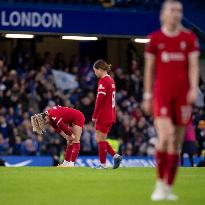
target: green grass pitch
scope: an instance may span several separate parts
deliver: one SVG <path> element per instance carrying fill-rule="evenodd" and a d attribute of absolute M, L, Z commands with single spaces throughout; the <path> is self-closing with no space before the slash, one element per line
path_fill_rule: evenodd
<path fill-rule="evenodd" d="M 115 170 L 110 169 L 104 170 L 97 170 L 89 168 L 48 168 L 39 167 L 9 168 L 2 167 L 0 170 L 0 205 L 116 205 L 141 205 L 158 204 L 197 205 L 201 205 L 205 204 L 205 168 L 181 168 L 177 180 L 174 190 L 180 197 L 179 201 L 175 202 L 150 202 L 150 195 L 153 189 L 155 176 L 155 172 L 153 168 L 122 168 Z"/>

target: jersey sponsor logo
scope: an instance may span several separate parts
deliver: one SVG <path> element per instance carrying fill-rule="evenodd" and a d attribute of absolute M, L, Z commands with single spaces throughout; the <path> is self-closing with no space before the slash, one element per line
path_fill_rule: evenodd
<path fill-rule="evenodd" d="M 105 89 L 105 86 L 104 88 L 102 84 L 100 84 L 98 88 L 99 89 Z"/>
<path fill-rule="evenodd" d="M 165 44 L 164 43 L 160 43 L 159 45 L 158 43 L 158 49 L 161 50 L 165 48 Z"/>
<path fill-rule="evenodd" d="M 176 61 L 174 62 L 179 61 L 184 61 L 185 59 L 185 55 L 183 53 L 179 52 L 167 52 L 165 51 L 161 53 L 161 61 L 165 63 L 171 62 L 172 61 Z"/>

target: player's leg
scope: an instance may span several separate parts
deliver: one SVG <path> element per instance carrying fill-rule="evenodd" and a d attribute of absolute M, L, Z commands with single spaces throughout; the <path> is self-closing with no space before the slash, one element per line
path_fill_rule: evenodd
<path fill-rule="evenodd" d="M 73 136 L 74 134 L 75 138 L 72 142 L 72 150 L 70 158 L 70 162 L 69 164 L 70 166 L 74 166 L 74 164 L 78 156 L 80 149 L 80 140 L 82 133 L 82 127 L 77 125 L 74 125 L 72 128 Z"/>
<path fill-rule="evenodd" d="M 158 142 L 156 146 L 156 154 L 157 172 L 157 176 L 159 180 L 165 180 L 165 173 L 166 163 L 167 153 L 168 143 L 169 139 L 173 137 L 174 133 L 174 127 L 172 122 L 170 118 L 168 117 L 159 117 L 155 119 L 155 126 L 158 136 Z"/>
<path fill-rule="evenodd" d="M 122 160 L 122 156 L 121 156 L 117 153 L 116 152 L 108 141 L 106 141 L 107 147 L 107 153 L 111 155 L 113 158 L 113 169 L 117 169 L 120 165 Z M 112 126 L 112 124 L 108 124 L 106 125 L 107 127 L 108 132 L 111 130 Z"/>
<path fill-rule="evenodd" d="M 185 128 L 186 124 L 190 121 L 191 117 L 191 106 L 186 104 L 186 96 L 187 96 L 186 92 L 181 91 L 178 95 L 178 97 L 175 102 L 173 107 L 174 119 L 176 125 L 175 127 L 175 131 L 173 137 L 169 139 L 168 146 L 167 163 L 166 180 L 167 196 L 167 200 L 177 200 L 178 197 L 176 196 L 172 193 L 172 189 L 176 176 L 178 168 L 181 148 L 184 136 Z"/>
<path fill-rule="evenodd" d="M 106 162 L 107 148 L 107 144 L 106 140 L 107 136 L 107 133 L 105 133 L 99 130 L 101 129 L 100 125 L 97 125 L 96 128 L 96 141 L 98 145 L 98 152 L 100 164 L 100 167 L 98 168 L 106 168 Z"/>
<path fill-rule="evenodd" d="M 188 155 L 191 166 L 192 167 L 194 167 L 194 162 L 193 155 L 194 154 L 190 153 Z"/>
<path fill-rule="evenodd" d="M 169 138 L 172 138 L 174 134 L 174 127 L 172 122 L 170 118 L 168 117 L 159 117 L 155 118 L 155 126 L 158 136 L 158 142 L 156 146 L 156 153 L 157 173 L 157 178 L 156 187 L 153 193 L 152 194 L 151 199 L 155 201 L 159 200 L 163 200 L 166 198 L 165 187 L 165 174 L 167 163 L 167 151 Z"/>
<path fill-rule="evenodd" d="M 75 126 L 71 127 L 72 132 L 75 137 L 75 139 L 73 141 L 67 142 L 67 147 L 64 155 L 64 159 L 63 163 L 58 166 L 61 167 L 74 167 L 75 162 L 78 156 L 80 148 L 80 139 L 82 132 L 82 127 L 77 125 L 73 125 Z"/>
<path fill-rule="evenodd" d="M 61 166 L 69 166 L 69 164 L 72 152 L 73 144 L 71 142 L 67 141 L 67 145 L 66 150 L 64 156 L 64 160 L 62 164 L 63 165 L 58 165 Z"/>
<path fill-rule="evenodd" d="M 107 137 L 107 134 L 110 130 L 112 126 L 112 124 L 98 124 L 98 122 L 95 126 L 96 130 L 96 139 L 98 146 L 99 160 L 100 158 L 101 167 L 106 167 L 106 156 L 108 152 L 113 158 L 113 163 L 114 161 L 113 168 L 115 169 L 119 167 L 122 160 L 122 157 L 118 154 L 116 153 L 112 147 L 109 142 L 106 141 Z"/>
<path fill-rule="evenodd" d="M 172 138 L 170 138 L 168 142 L 167 155 L 167 160 L 166 179 L 166 190 L 167 194 L 166 198 L 169 200 L 177 200 L 178 197 L 172 193 L 172 189 L 175 179 L 177 172 L 178 167 L 180 158 L 180 155 L 181 145 L 183 141 L 184 131 L 185 130 L 184 127 L 177 126 L 175 129 L 175 132 Z"/>

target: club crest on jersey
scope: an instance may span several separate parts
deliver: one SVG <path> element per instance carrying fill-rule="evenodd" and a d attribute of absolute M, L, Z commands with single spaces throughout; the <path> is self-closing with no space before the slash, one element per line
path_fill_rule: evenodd
<path fill-rule="evenodd" d="M 185 41 L 181 41 L 180 44 L 180 48 L 181 50 L 185 50 L 186 48 L 186 42 Z"/>
<path fill-rule="evenodd" d="M 160 43 L 158 46 L 158 49 L 161 50 L 165 48 L 165 44 L 164 43 Z"/>
<path fill-rule="evenodd" d="M 105 86 L 104 88 L 102 84 L 100 84 L 98 88 L 99 89 L 105 89 Z"/>

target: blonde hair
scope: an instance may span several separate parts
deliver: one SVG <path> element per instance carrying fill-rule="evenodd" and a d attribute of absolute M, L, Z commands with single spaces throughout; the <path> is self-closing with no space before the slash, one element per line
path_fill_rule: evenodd
<path fill-rule="evenodd" d="M 39 134 L 43 134 L 43 132 L 45 129 L 45 123 L 44 114 L 46 113 L 41 113 L 39 114 L 35 114 L 32 116 L 31 117 L 31 122 L 33 129 L 33 131 L 38 133 Z"/>

